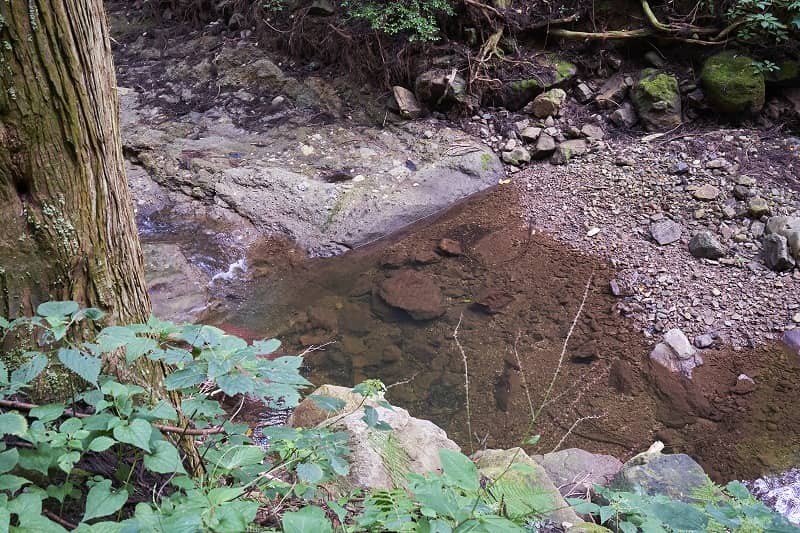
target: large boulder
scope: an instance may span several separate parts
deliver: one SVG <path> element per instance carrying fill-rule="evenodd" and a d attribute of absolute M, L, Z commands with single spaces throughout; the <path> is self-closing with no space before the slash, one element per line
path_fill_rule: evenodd
<path fill-rule="evenodd" d="M 551 159 L 551 162 L 558 165 L 565 164 L 574 157 L 584 155 L 588 150 L 588 144 L 586 140 L 582 139 L 575 139 L 565 141 L 559 144 Z"/>
<path fill-rule="evenodd" d="M 611 488 L 616 490 L 633 492 L 638 494 L 651 496 L 660 495 L 689 503 L 694 502 L 693 494 L 699 489 L 710 484 L 711 480 L 700 466 L 690 456 L 683 454 L 676 454 L 664 455 L 658 450 L 637 455 L 625 464 L 611 483 Z"/>
<path fill-rule="evenodd" d="M 365 399 L 348 388 L 324 384 L 311 395 L 342 400 L 346 405 L 337 412 L 324 411 L 310 396 L 299 404 L 287 422 L 290 426 L 311 428 L 325 424 L 332 429 L 347 431 L 350 435 L 350 446 L 352 451 L 348 480 L 353 486 L 368 489 L 391 489 L 404 487 L 407 473 L 423 474 L 442 470 L 438 451 L 443 448 L 459 451 L 459 447 L 447 437 L 446 432 L 431 422 L 411 417 L 407 410 L 396 407 L 389 409 L 382 407 L 375 401 Z M 387 431 L 371 428 L 363 421 L 366 405 L 376 409 L 380 420 L 387 423 L 392 429 Z"/>
<path fill-rule="evenodd" d="M 612 455 L 594 454 L 578 448 L 571 448 L 555 452 L 531 457 L 544 468 L 549 477 L 565 497 L 585 496 L 590 493 L 595 485 L 608 486 L 624 464 Z"/>
<path fill-rule="evenodd" d="M 377 293 L 381 300 L 391 307 L 403 310 L 416 320 L 428 320 L 440 317 L 445 313 L 444 299 L 440 288 L 428 274 L 409 269 L 400 272 L 383 281 L 379 287 Z"/>
<path fill-rule="evenodd" d="M 765 229 L 765 234 L 778 234 L 787 238 L 787 240 L 792 233 L 800 232 L 800 217 L 782 216 L 775 216 L 768 219 Z"/>
<path fill-rule="evenodd" d="M 500 494 L 507 493 L 515 494 L 528 493 L 537 495 L 537 505 L 545 505 L 539 502 L 545 498 L 550 498 L 550 505 L 543 509 L 538 508 L 544 518 L 548 518 L 559 524 L 566 522 L 570 524 L 582 522 L 566 502 L 543 467 L 531 458 L 520 448 L 512 448 L 507 450 L 485 450 L 477 452 L 472 458 L 479 470 L 480 474 L 495 482 L 495 486 Z"/>
<path fill-rule="evenodd" d="M 639 79 L 633 88 L 632 99 L 638 114 L 643 124 L 648 131 L 665 131 L 679 126 L 682 122 L 681 98 L 677 80 L 674 75 L 653 69 L 645 69 L 640 75 Z"/>
<path fill-rule="evenodd" d="M 792 270 L 797 262 L 792 256 L 786 237 L 776 233 L 765 236 L 763 243 L 763 256 L 767 267 L 775 271 L 782 272 Z"/>
<path fill-rule="evenodd" d="M 415 93 L 418 100 L 435 109 L 446 109 L 457 103 L 464 102 L 466 95 L 466 82 L 457 72 L 457 70 L 434 69 L 420 73 L 415 82 Z"/>
<path fill-rule="evenodd" d="M 707 101 L 716 112 L 729 113 L 758 112 L 763 106 L 765 97 L 765 82 L 764 75 L 755 69 L 753 60 L 746 56 L 738 54 L 732 51 L 727 51 L 713 56 L 706 60 L 701 72 L 701 78 Z"/>

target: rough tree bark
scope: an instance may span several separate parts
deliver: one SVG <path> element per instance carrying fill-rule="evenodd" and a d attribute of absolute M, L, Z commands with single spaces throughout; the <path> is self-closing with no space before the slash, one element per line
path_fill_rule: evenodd
<path fill-rule="evenodd" d="M 118 100 L 104 8 L 101 0 L 0 0 L 0 225 L 0 315 L 10 317 L 32 313 L 38 303 L 49 300 L 69 299 L 106 310 L 114 321 L 127 323 L 145 320 L 151 311 L 143 273 L 143 262 L 125 175 L 118 121 Z"/>

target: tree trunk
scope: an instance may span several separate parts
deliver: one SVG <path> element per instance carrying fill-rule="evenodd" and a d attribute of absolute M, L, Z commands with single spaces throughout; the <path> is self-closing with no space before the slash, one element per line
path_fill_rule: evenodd
<path fill-rule="evenodd" d="M 128 323 L 146 320 L 151 310 L 146 290 L 141 250 L 136 231 L 130 194 L 125 176 L 118 122 L 118 100 L 104 8 L 101 0 L 4 0 L 0 2 L 0 224 L 0 316 L 12 317 L 31 314 L 38 303 L 49 300 L 72 300 L 107 311 L 114 322 Z"/>

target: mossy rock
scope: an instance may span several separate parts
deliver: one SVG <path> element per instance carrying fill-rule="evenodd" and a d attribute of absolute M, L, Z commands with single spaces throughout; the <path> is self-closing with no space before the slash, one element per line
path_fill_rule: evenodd
<path fill-rule="evenodd" d="M 675 128 L 682 123 L 682 116 L 681 99 L 677 80 L 674 75 L 655 69 L 645 69 L 641 73 L 637 82 L 633 88 L 632 99 L 637 112 L 645 127 L 649 131 L 663 131 Z"/>
<path fill-rule="evenodd" d="M 577 68 L 575 64 L 558 58 L 554 56 L 548 56 L 542 60 L 540 65 L 544 70 L 536 77 L 505 83 L 494 102 L 512 111 L 516 111 L 521 109 L 540 93 L 557 86 L 565 84 L 577 74 Z"/>
<path fill-rule="evenodd" d="M 800 85 L 800 62 L 792 60 L 786 60 L 779 63 L 777 70 L 764 73 L 766 85 L 781 87 L 790 87 Z"/>
<path fill-rule="evenodd" d="M 765 98 L 765 80 L 764 75 L 755 69 L 751 58 L 728 51 L 710 57 L 704 65 L 701 74 L 701 79 L 707 100 L 713 109 L 718 112 L 730 114 L 735 113 L 758 112 L 763 106 Z"/>
<path fill-rule="evenodd" d="M 574 525 L 567 529 L 566 533 L 610 533 L 611 530 L 603 526 L 596 524 L 588 522 L 581 522 Z"/>

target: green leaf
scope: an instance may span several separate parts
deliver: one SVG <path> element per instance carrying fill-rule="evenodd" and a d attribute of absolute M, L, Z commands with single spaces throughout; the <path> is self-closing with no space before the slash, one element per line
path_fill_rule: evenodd
<path fill-rule="evenodd" d="M 126 363 L 131 364 L 144 355 L 158 349 L 158 343 L 153 339 L 145 337 L 136 337 L 125 344 Z"/>
<path fill-rule="evenodd" d="M 140 419 L 136 419 L 126 424 L 118 425 L 113 430 L 113 434 L 114 438 L 121 442 L 132 445 L 150 453 L 149 443 L 152 432 L 152 427 L 147 421 Z"/>
<path fill-rule="evenodd" d="M 9 474 L 0 475 L 0 491 L 4 491 L 15 492 L 25 485 L 31 483 L 28 479 L 13 475 Z"/>
<path fill-rule="evenodd" d="M 16 412 L 6 413 L 0 414 L 0 436 L 8 435 L 23 436 L 29 428 L 25 417 Z"/>
<path fill-rule="evenodd" d="M 574 511 L 579 514 L 597 514 L 600 510 L 600 506 L 590 501 L 579 498 L 567 498 L 567 502 L 571 505 Z"/>
<path fill-rule="evenodd" d="M 197 417 L 213 417 L 225 414 L 225 411 L 220 407 L 219 402 L 202 398 L 191 398 L 181 400 L 181 410 L 186 416 L 194 418 Z"/>
<path fill-rule="evenodd" d="M 366 424 L 370 428 L 375 428 L 379 421 L 379 415 L 376 409 L 369 405 L 364 405 L 364 415 L 362 419 Z"/>
<path fill-rule="evenodd" d="M 64 366 L 91 384 L 96 385 L 101 370 L 102 362 L 101 358 L 92 356 L 86 355 L 77 350 L 65 348 L 60 348 L 57 354 L 59 359 Z"/>
<path fill-rule="evenodd" d="M 603 524 L 607 522 L 616 515 L 616 511 L 613 507 L 609 506 L 604 506 L 599 509 L 599 513 L 600 523 Z"/>
<path fill-rule="evenodd" d="M 17 448 L 12 448 L 0 453 L 0 474 L 11 471 L 17 464 L 19 460 L 19 453 Z"/>
<path fill-rule="evenodd" d="M 8 372 L 3 361 L 0 361 L 0 385 L 6 385 L 9 383 L 9 379 Z"/>
<path fill-rule="evenodd" d="M 211 465 L 228 470 L 232 470 L 261 463 L 264 458 L 264 451 L 261 447 L 252 445 L 238 445 L 234 446 L 227 446 L 221 451 L 213 449 L 209 450 L 206 456 Z"/>
<path fill-rule="evenodd" d="M 253 392 L 254 388 L 253 379 L 248 375 L 238 372 L 233 372 L 226 375 L 220 376 L 216 378 L 216 382 L 220 389 L 228 396 L 234 396 L 238 394 L 247 394 Z"/>
<path fill-rule="evenodd" d="M 327 396 L 317 395 L 311 395 L 307 397 L 319 407 L 325 411 L 331 413 L 339 412 L 346 406 L 346 402 L 341 399 Z"/>
<path fill-rule="evenodd" d="M 165 379 L 165 387 L 171 391 L 191 387 L 204 382 L 207 375 L 205 370 L 199 364 L 194 364 L 186 368 L 170 373 Z"/>
<path fill-rule="evenodd" d="M 152 420 L 160 420 L 175 421 L 178 417 L 177 412 L 173 406 L 166 400 L 160 400 L 156 405 L 148 409 L 141 409 L 138 414 L 143 417 Z"/>
<path fill-rule="evenodd" d="M 20 517 L 20 525 L 13 529 L 14 533 L 40 533 L 44 532 L 51 533 L 67 533 L 67 530 L 55 522 L 39 514 L 27 514 Z"/>
<path fill-rule="evenodd" d="M 69 315 L 71 315 L 79 310 L 79 304 L 73 301 L 51 301 L 40 304 L 37 308 L 37 314 L 44 317 L 63 317 Z"/>
<path fill-rule="evenodd" d="M 725 490 L 734 498 L 741 500 L 747 500 L 752 496 L 745 485 L 738 481 L 731 481 L 726 485 Z"/>
<path fill-rule="evenodd" d="M 28 384 L 40 374 L 48 364 L 49 360 L 47 356 L 39 352 L 29 352 L 25 355 L 34 354 L 32 358 L 12 372 L 10 379 L 12 384 Z"/>
<path fill-rule="evenodd" d="M 153 444 L 153 452 L 144 456 L 144 464 L 146 468 L 153 472 L 162 474 L 173 473 L 180 473 L 185 474 L 186 472 L 183 466 L 177 450 L 172 444 L 166 441 L 158 441 Z"/>
<path fill-rule="evenodd" d="M 53 498 L 57 500 L 62 503 L 68 495 L 72 493 L 74 489 L 74 485 L 68 482 L 61 485 L 48 485 L 46 491 L 49 497 Z"/>
<path fill-rule="evenodd" d="M 534 435 L 529 437 L 525 440 L 525 444 L 531 446 L 535 446 L 540 440 L 541 436 L 539 435 Z"/>
<path fill-rule="evenodd" d="M 324 474 L 322 469 L 318 465 L 311 463 L 304 463 L 297 466 L 296 471 L 299 479 L 304 482 L 314 484 L 318 483 L 322 479 Z"/>
<path fill-rule="evenodd" d="M 45 423 L 58 419 L 64 413 L 65 407 L 63 404 L 46 404 L 48 405 L 38 406 L 30 410 L 30 416 L 38 419 Z"/>
<path fill-rule="evenodd" d="M 0 533 L 8 533 L 10 524 L 11 515 L 8 509 L 0 505 Z"/>
<path fill-rule="evenodd" d="M 476 491 L 480 489 L 478 472 L 474 463 L 468 458 L 462 454 L 453 450 L 445 449 L 441 449 L 439 453 L 445 478 L 467 491 Z"/>
<path fill-rule="evenodd" d="M 111 352 L 128 344 L 136 341 L 137 337 L 134 331 L 127 327 L 123 326 L 110 326 L 103 329 L 98 335 L 96 341 L 104 352 Z"/>
<path fill-rule="evenodd" d="M 111 489 L 112 480 L 106 479 L 97 483 L 89 490 L 86 501 L 85 513 L 83 517 L 83 521 L 110 515 L 121 509 L 128 499 L 128 494 L 125 490 L 115 491 Z"/>
<path fill-rule="evenodd" d="M 105 451 L 115 444 L 116 442 L 115 440 L 109 437 L 105 436 L 98 436 L 91 441 L 88 447 L 88 450 L 94 452 L 101 452 Z"/>
<path fill-rule="evenodd" d="M 57 460 L 57 466 L 64 472 L 68 474 L 73 470 L 75 464 L 79 461 L 81 456 L 79 452 L 73 451 L 61 455 Z"/>
<path fill-rule="evenodd" d="M 259 356 L 268 355 L 274 353 L 281 346 L 281 342 L 276 339 L 269 339 L 265 340 L 255 341 L 251 344 Z"/>
<path fill-rule="evenodd" d="M 296 512 L 285 512 L 281 522 L 284 533 L 332 533 L 332 526 L 325 513 L 321 508 L 314 506 L 307 506 Z"/>
<path fill-rule="evenodd" d="M 686 503 L 678 501 L 670 501 L 665 503 L 655 502 L 648 505 L 650 513 L 672 530 L 689 531 L 705 531 L 708 520 L 706 516 L 698 509 Z"/>

